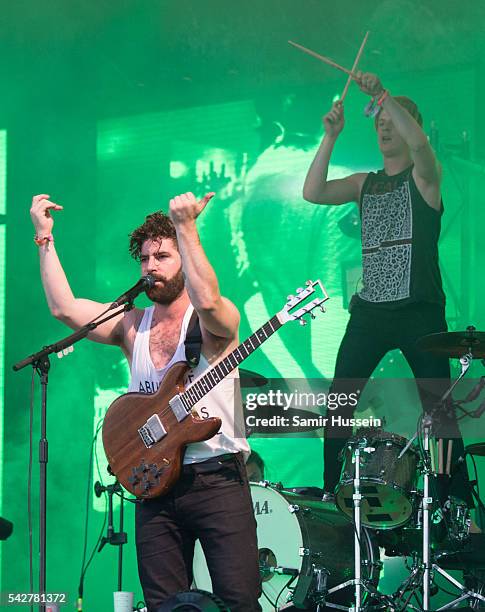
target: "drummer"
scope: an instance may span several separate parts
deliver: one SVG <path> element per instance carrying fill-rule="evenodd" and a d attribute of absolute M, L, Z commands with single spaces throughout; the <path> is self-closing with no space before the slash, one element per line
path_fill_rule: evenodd
<path fill-rule="evenodd" d="M 449 385 L 450 371 L 448 358 L 423 352 L 416 347 L 416 341 L 424 335 L 448 330 L 445 315 L 445 299 L 439 265 L 438 245 L 443 207 L 441 192 L 441 167 L 422 127 L 423 121 L 416 103 L 404 96 L 393 96 L 377 75 L 358 71 L 356 80 L 362 92 L 371 97 L 367 110 L 374 115 L 377 142 L 382 158 L 383 168 L 377 172 L 359 172 L 337 180 L 327 180 L 330 159 L 337 140 L 344 127 L 344 106 L 337 101 L 323 118 L 325 135 L 306 177 L 303 193 L 305 200 L 317 204 L 341 205 L 350 202 L 358 203 L 362 225 L 362 245 L 363 279 L 362 289 L 352 297 L 350 308 L 351 316 L 338 352 L 332 391 L 349 393 L 361 389 L 388 351 L 399 348 L 407 360 L 416 379 L 437 379 L 436 389 L 426 391 L 423 385 L 418 384 L 423 406 L 430 405 L 443 395 Z M 340 472 L 338 457 L 346 439 L 352 434 L 351 428 L 326 426 L 324 453 L 324 486 L 327 498 L 333 494 Z M 452 464 L 455 477 L 459 469 L 465 471 L 464 463 L 457 460 L 463 455 L 463 443 L 453 412 L 442 409 L 434 421 L 434 436 L 454 438 Z M 450 492 L 472 504 L 467 475 L 453 478 Z M 355 407 L 346 404 L 330 414 L 350 418 Z"/>

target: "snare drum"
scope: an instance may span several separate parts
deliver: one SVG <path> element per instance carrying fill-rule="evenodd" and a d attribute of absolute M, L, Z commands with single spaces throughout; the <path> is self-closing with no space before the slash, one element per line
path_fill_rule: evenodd
<path fill-rule="evenodd" d="M 361 520 L 363 525 L 377 529 L 392 529 L 407 523 L 413 512 L 413 497 L 418 477 L 418 453 L 413 447 L 409 447 L 401 458 L 399 456 L 408 443 L 407 439 L 398 435 L 378 430 L 373 430 L 366 435 L 361 432 L 349 440 L 344 450 L 343 465 L 340 480 L 335 491 L 337 505 L 344 514 L 352 518 L 354 506 L 353 502 L 355 467 L 353 456 L 357 445 L 365 446 L 365 451 L 361 451 L 361 465 L 360 474 L 361 478 L 360 491 L 363 497 L 361 504 Z"/>
<path fill-rule="evenodd" d="M 311 600 L 313 586 L 306 575 L 312 575 L 313 567 L 329 571 L 327 589 L 331 588 L 354 577 L 354 534 L 352 524 L 332 505 L 324 504 L 321 500 L 276 489 L 263 483 L 251 483 L 250 487 L 257 526 L 257 533 L 263 594 L 259 601 L 264 611 L 274 611 L 289 601 L 306 608 Z M 380 571 L 379 550 L 373 533 L 363 528 L 362 535 L 362 578 L 377 586 Z M 194 580 L 198 588 L 211 591 L 211 582 L 201 547 L 197 542 L 194 558 Z M 349 606 L 354 600 L 354 587 L 349 586 L 327 596 L 327 602 Z M 292 582 L 290 574 L 279 575 L 275 569 L 295 570 L 296 577 Z"/>

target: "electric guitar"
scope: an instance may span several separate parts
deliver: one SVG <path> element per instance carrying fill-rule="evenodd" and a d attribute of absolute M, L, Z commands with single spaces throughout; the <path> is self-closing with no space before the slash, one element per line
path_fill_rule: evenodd
<path fill-rule="evenodd" d="M 185 449 L 188 444 L 208 440 L 217 433 L 221 425 L 221 418 L 215 417 L 201 419 L 193 407 L 197 403 L 284 324 L 292 320 L 299 320 L 302 325 L 306 324 L 305 315 L 310 314 L 311 318 L 315 318 L 314 309 L 319 308 L 324 312 L 323 303 L 329 298 L 320 280 L 307 282 L 305 288 L 299 288 L 295 296 L 290 295 L 283 309 L 274 316 L 223 359 L 205 371 L 203 375 L 185 388 L 183 380 L 190 366 L 185 362 L 175 363 L 167 372 L 158 390 L 153 394 L 134 392 L 122 395 L 111 404 L 105 416 L 102 431 L 104 447 L 111 473 L 115 475 L 124 488 L 139 498 L 153 498 L 167 493 L 177 480 L 180 474 Z"/>

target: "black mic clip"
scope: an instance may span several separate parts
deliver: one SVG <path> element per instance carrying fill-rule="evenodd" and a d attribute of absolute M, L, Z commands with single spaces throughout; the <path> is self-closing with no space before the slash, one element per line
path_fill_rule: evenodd
<path fill-rule="evenodd" d="M 155 283 L 155 279 L 152 275 L 148 274 L 139 279 L 135 285 L 116 299 L 110 306 L 108 310 L 112 310 L 126 304 L 127 311 L 133 308 L 133 301 L 139 294 L 153 287 Z"/>

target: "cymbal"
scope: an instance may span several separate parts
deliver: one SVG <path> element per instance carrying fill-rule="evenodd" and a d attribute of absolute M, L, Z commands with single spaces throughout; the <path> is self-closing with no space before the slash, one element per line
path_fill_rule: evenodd
<path fill-rule="evenodd" d="M 475 443 L 467 445 L 465 448 L 468 454 L 476 456 L 485 456 L 485 442 L 478 442 L 480 443 Z"/>
<path fill-rule="evenodd" d="M 258 387 L 266 385 L 268 383 L 268 379 L 261 375 L 257 373 L 250 370 L 239 368 L 240 379 L 241 387 Z"/>
<path fill-rule="evenodd" d="M 473 354 L 473 358 L 485 358 L 485 332 L 480 332 L 470 328 L 465 331 L 445 332 L 431 334 L 424 336 L 418 340 L 416 344 L 420 349 L 452 358 L 460 358 L 470 350 Z"/>

